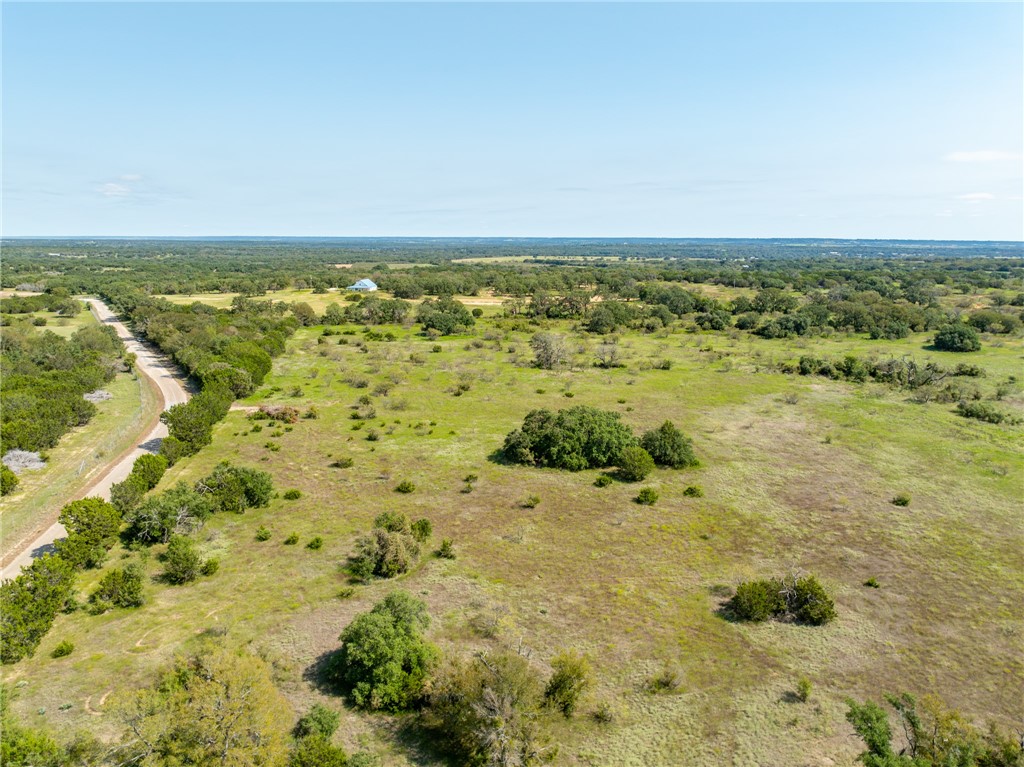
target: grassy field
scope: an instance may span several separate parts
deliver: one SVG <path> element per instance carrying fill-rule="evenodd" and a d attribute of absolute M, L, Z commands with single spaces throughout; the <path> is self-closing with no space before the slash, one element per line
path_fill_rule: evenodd
<path fill-rule="evenodd" d="M 22 472 L 17 490 L 0 502 L 0 538 L 3 554 L 20 547 L 26 537 L 41 526 L 48 527 L 61 507 L 81 493 L 113 457 L 117 456 L 134 444 L 147 413 L 151 412 L 153 393 L 133 373 L 121 373 L 104 388 L 112 394 L 112 399 L 97 404 L 97 413 L 86 426 L 74 429 L 63 437 L 56 448 L 49 451 L 49 461 L 44 469 Z"/>
<path fill-rule="evenodd" d="M 344 712 L 338 743 L 379 752 L 388 766 L 437 763 L 426 744 L 393 737 L 402 718 L 361 715 L 317 691 L 309 672 L 353 616 L 399 585 L 426 600 L 434 617 L 431 638 L 458 653 L 523 642 L 540 669 L 563 647 L 590 652 L 600 679 L 580 717 L 555 727 L 559 765 L 852 765 L 860 749 L 843 717 L 845 696 L 878 698 L 883 691 L 934 692 L 972 716 L 1014 726 L 1021 719 L 1023 580 L 1020 505 L 1024 429 L 964 420 L 947 404 L 915 404 L 904 391 L 775 373 L 773 363 L 807 353 L 899 355 L 978 363 L 988 370 L 984 391 L 1021 372 L 1021 341 L 988 342 L 979 354 L 955 356 L 929 351 L 924 333 L 892 343 L 850 337 L 768 342 L 736 333 L 628 335 L 621 342 L 626 369 L 593 368 L 595 338 L 576 337 L 579 365 L 558 372 L 532 368 L 527 334 L 497 332 L 483 322 L 474 335 L 430 341 L 409 328 L 389 328 L 399 340 L 355 345 L 362 335 L 319 338 L 317 327 L 298 331 L 261 390 L 240 405 L 281 404 L 318 408 L 319 418 L 254 432 L 244 410 L 233 411 L 216 429 L 213 445 L 171 469 L 159 487 L 197 479 L 223 459 L 271 471 L 278 490 L 300 489 L 300 500 L 275 499 L 267 509 L 217 516 L 198 534 L 204 552 L 221 560 L 220 572 L 186 588 L 150 583 L 146 607 L 94 617 L 81 612 L 60 616 L 34 658 L 5 670 L 10 682 L 22 682 L 17 712 L 61 731 L 111 732 L 114 724 L 102 704 L 110 690 L 151 683 L 155 670 L 211 633 L 266 655 L 297 714 L 318 700 Z M 502 465 L 489 458 L 532 407 L 563 408 L 577 403 L 612 409 L 639 432 L 670 418 L 692 437 L 703 465 L 686 471 L 658 470 L 643 483 L 594 487 L 597 471 L 574 473 Z M 343 592 L 349 582 L 339 567 L 377 514 L 388 509 L 432 519 L 435 539 L 454 538 L 457 560 L 427 559 L 409 575 Z M 817 574 L 835 596 L 840 618 L 826 627 L 730 624 L 715 612 L 729 589 L 745 578 L 785 574 L 797 568 Z M 684 679 L 678 695 L 644 693 L 645 681 L 668 666 Z M 111 565 L 139 557 L 153 576 L 161 571 L 155 554 L 114 550 Z M 349 415 L 361 395 L 370 395 L 377 416 L 361 427 Z M 655 487 L 661 498 L 653 508 L 632 502 L 640 485 Z M 600 725 L 587 715 L 601 700 L 610 703 L 616 719 Z M 792 702 L 799 676 L 814 684 L 809 702 Z M 63 638 L 75 642 L 74 654 L 54 661 L 49 653 Z M 102 574 L 91 571 L 80 580 L 83 598 Z M 1019 387 L 999 407 L 1021 411 Z M 416 483 L 409 496 L 393 491 L 403 479 Z M 897 492 L 912 496 L 906 509 L 890 503 Z M 303 546 L 316 534 L 326 539 L 319 552 Z M 265 543 L 253 537 L 262 524 L 274 533 Z M 693 483 L 704 488 L 702 499 L 683 495 Z M 479 477 L 471 493 L 461 492 L 470 473 Z M 353 458 L 352 468 L 331 468 L 338 458 Z M 541 499 L 533 509 L 521 503 L 530 494 Z M 301 545 L 281 544 L 294 531 Z M 671 371 L 652 367 L 667 358 Z"/>

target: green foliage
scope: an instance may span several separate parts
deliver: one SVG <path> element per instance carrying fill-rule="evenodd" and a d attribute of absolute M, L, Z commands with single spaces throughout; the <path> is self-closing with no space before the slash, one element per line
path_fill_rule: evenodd
<path fill-rule="evenodd" d="M 217 573 L 219 569 L 219 560 L 215 558 L 211 558 L 204 561 L 200 569 L 200 573 L 204 576 L 211 576 Z"/>
<path fill-rule="evenodd" d="M 321 536 L 315 536 L 306 544 L 306 548 L 312 550 L 318 550 L 322 548 L 324 541 Z"/>
<path fill-rule="evenodd" d="M 615 465 L 625 448 L 635 445 L 636 441 L 628 427 L 621 423 L 618 414 L 585 406 L 576 406 L 556 413 L 544 409 L 531 411 L 525 418 L 522 427 L 512 432 L 506 437 L 502 450 L 505 459 L 512 462 L 578 471 L 589 468 L 603 468 Z"/>
<path fill-rule="evenodd" d="M 521 506 L 525 508 L 536 508 L 540 504 L 541 500 L 540 496 L 534 495 L 529 495 L 521 502 Z"/>
<path fill-rule="evenodd" d="M 584 655 L 571 651 L 564 651 L 555 656 L 551 663 L 553 672 L 544 691 L 545 704 L 559 710 L 568 718 L 573 715 L 583 694 L 593 683 L 593 675 L 589 659 Z"/>
<path fill-rule="evenodd" d="M 56 659 L 70 655 L 74 650 L 74 644 L 70 641 L 65 639 L 57 644 L 51 653 L 51 657 Z"/>
<path fill-rule="evenodd" d="M 596 479 L 593 484 L 597 487 L 601 488 L 609 486 L 613 483 L 613 479 L 610 475 L 606 474 L 600 474 Z"/>
<path fill-rule="evenodd" d="M 422 633 L 429 626 L 430 620 L 424 603 L 401 590 L 390 594 L 369 612 L 358 615 L 340 635 L 342 645 L 333 664 L 333 677 L 349 694 L 354 704 L 362 708 L 392 711 L 406 710 L 421 697 L 424 684 L 438 657 L 438 650 L 423 638 Z"/>
<path fill-rule="evenodd" d="M 319 736 L 330 740 L 340 725 L 340 714 L 322 704 L 318 703 L 313 705 L 309 712 L 300 718 L 295 727 L 295 736 L 301 738 L 312 736 Z"/>
<path fill-rule="evenodd" d="M 905 507 L 909 506 L 911 499 L 909 495 L 905 494 L 898 494 L 892 498 L 891 503 L 894 505 L 901 507 Z"/>
<path fill-rule="evenodd" d="M 886 694 L 885 699 L 897 715 L 905 747 L 894 746 L 892 729 L 887 712 L 873 700 L 860 704 L 848 698 L 846 718 L 866 748 L 857 759 L 866 767 L 1019 767 L 1024 758 L 1020 740 L 1003 733 L 994 726 L 981 732 L 957 711 L 947 707 L 937 697 L 929 695 L 919 700 L 904 692 L 900 695 Z"/>
<path fill-rule="evenodd" d="M 430 537 L 432 533 L 432 525 L 430 521 L 424 517 L 411 524 L 411 534 L 418 543 L 425 543 Z"/>
<path fill-rule="evenodd" d="M 135 461 L 130 476 L 137 478 L 147 491 L 155 487 L 163 476 L 168 466 L 168 461 L 164 456 L 151 454 L 140 455 Z"/>
<path fill-rule="evenodd" d="M 63 767 L 68 764 L 66 753 L 49 734 L 41 730 L 26 727 L 15 721 L 10 709 L 11 691 L 3 686 L 0 690 L 0 764 L 10 767 Z"/>
<path fill-rule="evenodd" d="M 158 495 L 146 499 L 126 517 L 127 526 L 123 535 L 129 540 L 148 545 L 169 542 L 173 534 L 186 534 L 195 530 L 216 510 L 214 493 L 201 494 L 181 481 L 172 488 Z"/>
<path fill-rule="evenodd" d="M 666 421 L 656 429 L 646 432 L 641 439 L 640 444 L 650 455 L 657 465 L 679 469 L 698 465 L 698 461 L 693 451 L 692 443 L 671 421 Z"/>
<path fill-rule="evenodd" d="M 235 466 L 225 460 L 216 466 L 211 474 L 196 483 L 195 488 L 196 492 L 210 498 L 215 509 L 222 511 L 242 512 L 251 507 L 257 508 L 268 506 L 273 493 L 273 480 L 267 472 L 251 468 Z"/>
<path fill-rule="evenodd" d="M 327 737 L 315 734 L 300 739 L 293 748 L 288 757 L 287 767 L 350 767 L 350 762 L 346 753 L 343 749 L 332 745 Z"/>
<path fill-rule="evenodd" d="M 454 548 L 453 541 L 451 538 L 444 538 L 437 552 L 438 557 L 446 559 L 456 559 L 456 554 Z"/>
<path fill-rule="evenodd" d="M 257 530 L 255 534 L 255 539 L 261 542 L 269 540 L 273 536 L 270 530 L 264 526 L 261 525 Z"/>
<path fill-rule="evenodd" d="M 955 352 L 972 352 L 980 350 L 981 346 L 979 335 L 975 329 L 960 323 L 952 323 L 941 327 L 937 332 L 933 340 L 934 346 L 939 350 Z"/>
<path fill-rule="evenodd" d="M 812 690 L 812 683 L 807 677 L 801 677 L 797 680 L 796 689 L 796 696 L 799 701 L 806 702 L 809 700 Z"/>
<path fill-rule="evenodd" d="M 36 559 L 15 578 L 0 584 L 0 663 L 13 663 L 26 656 L 31 656 L 51 626 L 58 612 L 62 610 L 72 596 L 75 582 L 75 571 L 72 565 L 56 554 L 48 554 Z"/>
<path fill-rule="evenodd" d="M 877 589 L 880 588 L 880 583 L 876 578 L 872 576 L 865 581 L 863 585 L 866 587 L 873 588 Z"/>
<path fill-rule="evenodd" d="M 635 445 L 631 445 L 624 448 L 620 453 L 618 460 L 618 475 L 627 481 L 640 481 L 647 477 L 655 467 L 655 462 L 649 453 L 643 448 Z"/>
<path fill-rule="evenodd" d="M 833 601 L 814 576 L 795 576 L 785 579 L 758 580 L 741 583 L 727 608 L 736 619 L 757 622 L 770 619 L 789 620 L 809 625 L 823 625 L 833 620 L 837 615 Z"/>
<path fill-rule="evenodd" d="M 193 581 L 200 575 L 202 563 L 194 541 L 186 536 L 180 535 L 174 535 L 171 539 L 163 558 L 165 567 L 164 575 L 167 581 L 174 584 L 183 584 Z"/>
<path fill-rule="evenodd" d="M 19 479 L 15 472 L 5 465 L 0 462 L 0 496 L 5 496 L 13 492 L 19 484 Z"/>
<path fill-rule="evenodd" d="M 299 541 L 299 537 L 297 533 L 292 533 L 283 541 L 284 545 L 296 545 Z"/>
<path fill-rule="evenodd" d="M 999 424 L 1009 419 L 1006 414 L 1000 411 L 991 405 L 983 402 L 961 400 L 956 407 L 956 412 L 961 416 L 995 424 Z"/>
<path fill-rule="evenodd" d="M 297 489 L 291 489 L 283 493 L 282 497 L 286 500 L 296 500 L 302 497 L 302 492 Z"/>
<path fill-rule="evenodd" d="M 464 332 L 474 325 L 475 321 L 469 310 L 461 303 L 451 298 L 425 299 L 417 309 L 416 320 L 421 323 L 425 331 L 433 330 L 442 335 L 449 335 Z"/>
<path fill-rule="evenodd" d="M 704 492 L 701 486 L 695 485 L 688 485 L 683 492 L 684 497 L 688 497 L 697 498 L 704 496 Z"/>
<path fill-rule="evenodd" d="M 110 491 L 110 502 L 122 517 L 126 517 L 137 508 L 143 499 L 148 488 L 143 478 L 137 475 L 131 474 L 123 481 L 112 485 Z"/>
<path fill-rule="evenodd" d="M 104 575 L 97 588 L 89 597 L 90 611 L 94 613 L 102 613 L 114 607 L 131 608 L 139 607 L 144 603 L 143 586 L 143 573 L 139 565 L 132 563 L 121 569 L 114 569 Z"/>
<path fill-rule="evenodd" d="M 408 480 L 404 480 L 396 486 L 395 491 L 399 493 L 407 494 L 411 493 L 415 491 L 415 484 Z"/>
<path fill-rule="evenodd" d="M 67 537 L 56 542 L 57 553 L 75 567 L 98 567 L 106 557 L 107 550 L 115 543 L 122 519 L 116 508 L 100 498 L 93 497 L 71 502 L 62 509 L 58 520 L 67 530 Z"/>
<path fill-rule="evenodd" d="M 29 326 L 5 326 L 3 342 L 0 346 L 0 367 L 4 372 L 3 386 L 0 390 L 0 440 L 5 452 L 12 449 L 39 451 L 55 447 L 63 435 L 73 428 L 85 425 L 97 411 L 96 405 L 83 399 L 83 395 L 99 388 L 113 379 L 121 364 L 124 348 L 112 328 L 93 326 L 83 328 L 66 339 L 49 331 L 39 332 Z"/>
<path fill-rule="evenodd" d="M 477 654 L 471 661 L 453 659 L 442 667 L 432 680 L 427 708 L 423 712 L 423 722 L 438 744 L 452 754 L 459 765 L 517 765 L 523 767 L 539 763 L 542 745 L 538 724 L 539 709 L 543 701 L 541 680 L 526 658 L 510 651 Z"/>
<path fill-rule="evenodd" d="M 369 534 L 357 540 L 356 549 L 349 561 L 349 570 L 353 576 L 366 580 L 372 577 L 391 578 L 408 571 L 418 558 L 420 553 L 419 545 L 406 526 L 406 531 L 395 531 L 377 526 Z"/>
<path fill-rule="evenodd" d="M 642 505 L 654 505 L 660 496 L 654 488 L 646 487 L 640 489 L 637 496 L 635 498 L 635 502 Z"/>

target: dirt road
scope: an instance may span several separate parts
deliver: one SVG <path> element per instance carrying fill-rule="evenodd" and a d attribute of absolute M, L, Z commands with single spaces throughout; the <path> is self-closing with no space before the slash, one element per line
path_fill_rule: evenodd
<path fill-rule="evenodd" d="M 158 393 L 152 414 L 146 419 L 136 447 L 116 457 L 78 497 L 98 496 L 109 500 L 110 486 L 124 480 L 130 472 L 136 458 L 145 453 L 158 451 L 160 439 L 167 435 L 166 426 L 158 420 L 160 413 L 171 406 L 187 401 L 189 395 L 178 376 L 178 371 L 172 362 L 142 343 L 117 318 L 107 305 L 98 299 L 88 297 L 86 301 L 99 321 L 114 328 L 129 352 L 136 355 L 136 369 Z M 8 556 L 0 573 L 2 579 L 13 578 L 35 558 L 53 550 L 53 542 L 65 535 L 64 527 L 54 521 L 60 509 L 52 509 L 51 514 L 51 524 L 21 550 Z"/>

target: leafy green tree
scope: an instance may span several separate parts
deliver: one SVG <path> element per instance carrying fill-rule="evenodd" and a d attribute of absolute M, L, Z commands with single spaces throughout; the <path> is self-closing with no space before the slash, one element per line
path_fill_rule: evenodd
<path fill-rule="evenodd" d="M 168 468 L 168 460 L 162 456 L 148 453 L 140 456 L 134 462 L 131 474 L 137 477 L 147 490 L 154 488 L 159 482 Z"/>
<path fill-rule="evenodd" d="M 63 558 L 76 567 L 98 567 L 106 557 L 106 552 L 115 543 L 121 522 L 121 516 L 113 505 L 97 497 L 93 497 L 71 502 L 61 510 L 58 520 L 67 531 L 67 537 L 56 542 L 56 550 Z"/>
<path fill-rule="evenodd" d="M 980 350 L 981 346 L 979 335 L 975 329 L 960 323 L 953 323 L 941 327 L 937 332 L 933 340 L 934 345 L 938 350 L 957 352 L 972 352 Z"/>
<path fill-rule="evenodd" d="M 601 468 L 616 465 L 624 448 L 635 445 L 636 441 L 630 429 L 621 423 L 618 414 L 585 406 L 578 406 L 554 413 L 545 409 L 529 411 L 521 427 L 506 437 L 502 450 L 503 457 L 512 462 L 578 471 L 589 468 Z"/>
<path fill-rule="evenodd" d="M 421 635 L 430 622 L 425 603 L 404 592 L 394 591 L 369 611 L 358 615 L 339 637 L 342 644 L 333 665 L 333 676 L 349 693 L 354 703 L 362 708 L 398 711 L 406 709 L 421 696 L 425 680 L 438 659 L 438 650 Z"/>
<path fill-rule="evenodd" d="M 333 746 L 327 738 L 318 734 L 300 738 L 289 754 L 287 767 L 348 767 L 349 761 L 347 754 L 342 748 Z"/>
<path fill-rule="evenodd" d="M 67 764 L 65 752 L 51 736 L 43 731 L 24 726 L 16 722 L 10 708 L 12 692 L 4 685 L 0 690 L 0 763 L 9 767 L 62 767 Z"/>
<path fill-rule="evenodd" d="M 147 490 L 145 480 L 141 477 L 132 473 L 124 481 L 111 485 L 110 492 L 110 502 L 122 517 L 127 517 L 133 510 L 137 508 L 143 499 Z"/>
<path fill-rule="evenodd" d="M 288 703 L 274 685 L 268 665 L 258 657 L 226 649 L 208 649 L 196 655 L 182 659 L 151 689 L 136 690 L 118 695 L 109 703 L 126 730 L 116 763 L 160 767 L 175 765 L 218 765 L 237 767 L 282 765 L 287 759 L 287 733 L 291 720 Z"/>
<path fill-rule="evenodd" d="M 180 535 L 175 535 L 171 539 L 164 556 L 165 571 L 164 575 L 169 582 L 176 584 L 183 584 L 194 580 L 199 577 L 202 563 L 194 541 L 190 538 Z"/>
<path fill-rule="evenodd" d="M 35 560 L 14 579 L 0 583 L 0 663 L 13 663 L 26 656 L 31 656 L 44 636 L 49 630 L 58 612 L 64 608 L 73 592 L 75 580 L 74 566 L 56 554 L 47 554 Z"/>
<path fill-rule="evenodd" d="M 698 461 L 693 451 L 692 443 L 671 421 L 666 421 L 656 429 L 646 432 L 641 439 L 640 444 L 650 455 L 657 465 L 679 469 L 698 465 Z"/>
<path fill-rule="evenodd" d="M 571 354 L 568 343 L 563 335 L 552 333 L 537 333 L 530 339 L 530 345 L 534 352 L 537 366 L 543 369 L 553 369 L 561 366 L 569 359 Z"/>
<path fill-rule="evenodd" d="M 273 480 L 267 472 L 250 468 L 233 466 L 230 462 L 224 461 L 216 466 L 211 474 L 198 481 L 195 487 L 196 492 L 210 497 L 215 508 L 224 511 L 241 512 L 251 507 L 264 507 L 268 505 L 273 492 Z"/>
<path fill-rule="evenodd" d="M 188 533 L 198 528 L 215 510 L 211 495 L 200 494 L 183 482 L 179 482 L 167 491 L 146 499 L 126 517 L 127 526 L 124 534 L 128 540 L 146 544 L 167 543 L 175 533 Z"/>
<path fill-rule="evenodd" d="M 296 737 L 320 736 L 329 740 L 338 728 L 340 721 L 340 713 L 318 703 L 313 705 L 309 712 L 299 719 L 295 729 Z"/>
<path fill-rule="evenodd" d="M 568 718 L 572 716 L 576 709 L 580 699 L 593 682 L 593 676 L 589 660 L 585 655 L 570 651 L 558 653 L 552 661 L 553 672 L 544 691 L 545 703 L 559 710 Z"/>
<path fill-rule="evenodd" d="M 627 481 L 639 481 L 645 479 L 655 467 L 655 462 L 648 452 L 640 446 L 632 445 L 626 447 L 622 450 L 618 459 L 618 474 Z"/>
<path fill-rule="evenodd" d="M 777 580 L 755 580 L 741 583 L 738 587 L 729 604 L 729 608 L 734 615 L 741 620 L 756 622 L 762 622 L 783 613 L 786 607 L 785 599 L 782 595 L 782 583 Z"/>

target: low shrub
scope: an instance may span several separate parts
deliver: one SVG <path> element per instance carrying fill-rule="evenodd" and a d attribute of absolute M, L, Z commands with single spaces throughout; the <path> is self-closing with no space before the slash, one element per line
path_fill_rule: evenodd
<path fill-rule="evenodd" d="M 602 474 L 596 478 L 593 484 L 597 487 L 601 488 L 606 487 L 612 484 L 613 480 L 611 476 L 606 474 Z"/>
<path fill-rule="evenodd" d="M 414 483 L 408 480 L 404 480 L 395 487 L 395 491 L 399 493 L 405 494 L 409 494 L 415 491 L 415 487 Z"/>
<path fill-rule="evenodd" d="M 183 584 L 194 580 L 199 576 L 202 564 L 195 543 L 192 539 L 182 535 L 173 535 L 164 556 L 165 569 L 164 576 L 170 582 L 176 584 Z"/>
<path fill-rule="evenodd" d="M 909 506 L 911 499 L 909 495 L 905 494 L 898 494 L 891 499 L 891 503 L 896 506 L 905 507 Z"/>
<path fill-rule="evenodd" d="M 701 487 L 697 485 L 689 485 L 684 489 L 683 494 L 686 497 L 691 497 L 696 498 L 703 497 L 704 493 Z"/>
<path fill-rule="evenodd" d="M 618 473 L 625 481 L 640 481 L 647 477 L 655 467 L 655 463 L 652 457 L 643 447 L 635 446 L 629 446 L 622 450 L 618 459 Z"/>
<path fill-rule="evenodd" d="M 261 542 L 269 540 L 273 536 L 270 530 L 264 526 L 260 526 L 257 530 L 255 534 L 255 539 Z"/>
<path fill-rule="evenodd" d="M 204 562 L 201 568 L 201 574 L 205 576 L 213 576 L 219 569 L 219 560 L 215 558 L 210 558 Z"/>
<path fill-rule="evenodd" d="M 736 619 L 757 622 L 761 622 L 770 619 L 787 620 L 810 625 L 824 625 L 836 617 L 834 602 L 817 579 L 812 575 L 783 579 L 766 579 L 743 582 L 737 588 L 736 593 L 727 605 L 728 609 Z"/>
<path fill-rule="evenodd" d="M 315 536 L 306 544 L 306 548 L 312 550 L 318 550 L 322 548 L 324 542 L 322 536 Z"/>
<path fill-rule="evenodd" d="M 287 537 L 284 541 L 284 545 L 296 545 L 299 541 L 299 537 L 297 533 L 293 533 Z"/>
<path fill-rule="evenodd" d="M 411 524 L 411 533 L 416 541 L 420 543 L 426 542 L 432 534 L 432 524 L 428 519 L 422 518 Z"/>
<path fill-rule="evenodd" d="M 801 677 L 797 680 L 796 689 L 796 696 L 799 701 L 804 702 L 808 701 L 810 697 L 812 689 L 812 683 L 805 677 Z"/>
<path fill-rule="evenodd" d="M 545 705 L 558 709 L 567 719 L 573 715 L 583 694 L 594 683 L 589 659 L 584 655 L 573 652 L 561 652 L 551 662 L 553 672 L 543 692 Z"/>
<path fill-rule="evenodd" d="M 530 495 L 522 501 L 520 505 L 524 508 L 536 508 L 541 501 L 540 497 L 536 495 Z"/>
<path fill-rule="evenodd" d="M 446 559 L 455 559 L 456 557 L 452 538 L 444 538 L 437 552 L 438 557 Z"/>
<path fill-rule="evenodd" d="M 302 492 L 297 489 L 290 489 L 284 493 L 282 497 L 286 500 L 296 500 L 302 497 Z"/>
<path fill-rule="evenodd" d="M 640 490 L 635 498 L 635 502 L 642 505 L 654 505 L 660 496 L 654 488 L 646 487 Z"/>
<path fill-rule="evenodd" d="M 68 656 L 74 651 L 74 644 L 68 640 L 63 640 L 57 644 L 51 654 L 51 658 L 59 658 Z"/>

